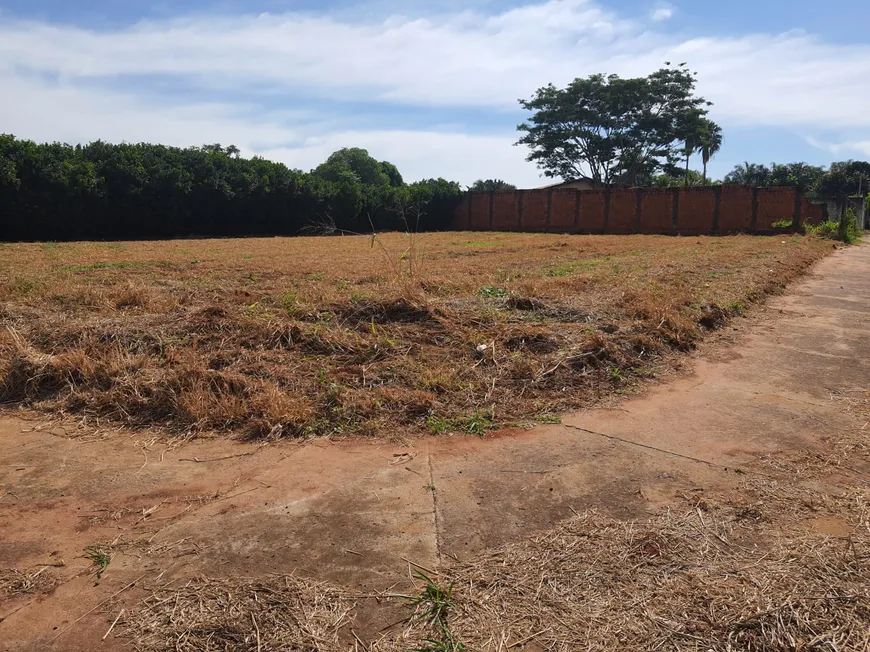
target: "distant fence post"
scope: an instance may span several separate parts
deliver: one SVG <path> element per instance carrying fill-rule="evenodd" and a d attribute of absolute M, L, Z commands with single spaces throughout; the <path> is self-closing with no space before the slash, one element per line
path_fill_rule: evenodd
<path fill-rule="evenodd" d="M 472 223 L 472 202 L 474 194 L 470 189 L 467 192 L 467 216 L 466 229 L 471 231 Z"/>
<path fill-rule="evenodd" d="M 712 230 L 713 235 L 720 235 L 720 222 L 721 202 L 723 186 L 719 185 L 714 188 L 714 208 Z"/>
<path fill-rule="evenodd" d="M 794 213 L 792 224 L 792 232 L 800 232 L 802 229 L 802 215 L 803 193 L 799 188 L 795 188 Z"/>
<path fill-rule="evenodd" d="M 489 191 L 489 230 L 493 230 L 493 223 L 494 201 L 494 191 Z"/>
<path fill-rule="evenodd" d="M 605 204 L 604 209 L 604 224 L 603 233 L 608 235 L 609 231 L 610 205 L 611 203 L 611 192 L 610 188 L 605 188 L 604 201 Z"/>
<path fill-rule="evenodd" d="M 643 232 L 642 225 L 642 212 L 644 189 L 639 186 L 636 190 L 635 222 L 635 230 L 638 234 Z"/>
<path fill-rule="evenodd" d="M 681 189 L 678 187 L 672 188 L 672 235 L 676 235 L 679 234 L 679 218 L 680 196 Z"/>
<path fill-rule="evenodd" d="M 573 229 L 575 233 L 579 232 L 580 203 L 581 201 L 581 190 L 575 190 L 575 199 Z"/>
<path fill-rule="evenodd" d="M 552 196 L 553 190 L 551 189 L 547 191 L 546 209 L 545 222 L 545 231 L 550 232 L 551 216 L 551 212 Z"/>
<path fill-rule="evenodd" d="M 517 190 L 517 227 L 519 231 L 523 231 L 523 216 L 524 190 Z"/>
<path fill-rule="evenodd" d="M 753 186 L 752 201 L 752 208 L 750 224 L 750 233 L 756 233 L 757 227 L 757 220 L 759 204 L 759 191 L 758 186 Z"/>

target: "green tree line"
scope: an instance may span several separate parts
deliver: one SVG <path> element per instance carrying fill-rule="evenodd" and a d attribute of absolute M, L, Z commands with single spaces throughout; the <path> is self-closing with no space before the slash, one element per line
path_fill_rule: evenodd
<path fill-rule="evenodd" d="M 395 229 L 439 230 L 449 227 L 454 208 L 461 199 L 462 188 L 456 183 L 437 178 L 406 184 L 397 168 L 389 162 L 376 160 L 363 149 L 341 149 L 309 174 L 259 157 L 243 158 L 235 146 L 211 145 L 183 148 L 149 144 L 114 144 L 98 141 L 85 145 L 41 144 L 0 134 L 0 240 L 138 239 L 201 236 L 295 235 L 301 233 L 360 232 Z"/>
<path fill-rule="evenodd" d="M 687 172 L 679 171 L 663 174 L 655 178 L 653 184 L 660 187 L 675 186 L 696 186 L 712 184 L 723 184 L 752 185 L 762 187 L 794 186 L 811 196 L 830 198 L 844 197 L 867 193 L 870 189 L 870 162 L 850 161 L 832 163 L 829 167 L 811 165 L 804 162 L 797 162 L 784 164 L 774 163 L 767 165 L 747 162 L 738 165 L 720 181 L 708 181 L 699 173 L 693 170 Z"/>

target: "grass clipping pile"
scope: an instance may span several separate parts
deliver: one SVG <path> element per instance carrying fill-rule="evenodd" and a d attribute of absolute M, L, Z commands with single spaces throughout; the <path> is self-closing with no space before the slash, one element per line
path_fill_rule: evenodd
<path fill-rule="evenodd" d="M 0 267 L 0 383 L 0 402 L 131 426 L 164 428 L 177 432 L 240 430 L 256 437 L 301 436 L 340 434 L 407 435 L 456 431 L 480 434 L 492 427 L 549 419 L 552 415 L 623 391 L 663 371 L 702 336 L 794 279 L 831 247 L 829 243 L 806 237 L 671 238 L 654 236 L 576 237 L 495 233 L 477 242 L 464 233 L 422 235 L 418 243 L 400 235 L 358 237 L 102 244 L 5 245 Z"/>
<path fill-rule="evenodd" d="M 186 582 L 180 587 L 163 587 L 154 591 L 141 602 L 144 606 L 119 621 L 120 636 L 130 636 L 136 650 L 151 651 L 201 652 L 205 650 L 258 650 L 310 651 L 343 649 L 339 644 L 339 630 L 348 623 L 355 605 L 353 597 L 335 588 L 289 576 L 276 576 L 263 579 L 234 582 L 204 579 Z"/>
<path fill-rule="evenodd" d="M 585 650 L 748 650 L 767 651 L 822 650 L 866 650 L 870 644 L 870 531 L 865 506 L 855 517 L 855 535 L 848 540 L 794 534 L 767 539 L 762 528 L 755 528 L 736 517 L 695 510 L 680 515 L 669 512 L 646 523 L 624 523 L 592 514 L 583 515 L 542 536 L 502 548 L 474 562 L 460 564 L 434 580 L 441 588 L 421 587 L 421 596 L 407 602 L 415 607 L 403 629 L 366 642 L 354 637 L 352 630 L 354 603 L 351 595 L 317 585 L 303 585 L 295 578 L 274 577 L 265 581 L 228 583 L 205 580 L 193 581 L 180 590 L 159 590 L 120 624 L 122 636 L 130 638 L 141 652 L 172 650 L 334 650 L 361 649 L 392 651 L 413 649 L 438 651 L 527 649 L 560 651 Z"/>

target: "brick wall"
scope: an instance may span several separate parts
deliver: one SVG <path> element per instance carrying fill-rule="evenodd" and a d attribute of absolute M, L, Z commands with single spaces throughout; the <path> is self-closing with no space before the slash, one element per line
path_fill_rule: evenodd
<path fill-rule="evenodd" d="M 792 187 L 768 188 L 726 185 L 697 188 L 644 188 L 589 190 L 554 189 L 467 193 L 455 211 L 453 226 L 457 229 L 539 232 L 628 234 L 634 233 L 691 235 L 732 233 L 737 232 L 770 233 L 775 222 L 793 220 L 797 225 L 818 223 L 822 218 L 822 206 L 809 203 L 797 189 Z"/>
<path fill-rule="evenodd" d="M 550 200 L 550 214 L 549 231 L 566 232 L 574 231 L 575 219 L 575 210 L 577 207 L 577 200 L 578 194 L 575 190 L 561 189 L 551 191 Z"/>
<path fill-rule="evenodd" d="M 641 190 L 641 201 L 640 232 L 646 233 L 671 234 L 674 230 L 674 199 L 676 191 L 669 189 L 660 190 L 656 189 Z"/>
<path fill-rule="evenodd" d="M 796 208 L 796 195 L 793 188 L 758 188 L 758 208 L 755 228 L 760 231 L 766 231 L 773 230 L 773 223 L 793 220 Z"/>
<path fill-rule="evenodd" d="M 584 190 L 586 191 L 578 191 L 580 205 L 578 231 L 579 233 L 600 234 L 605 232 L 605 216 L 609 199 L 605 192 Z"/>
<path fill-rule="evenodd" d="M 679 226 L 678 231 L 685 235 L 696 235 L 716 233 L 718 228 L 717 219 L 717 208 L 721 195 L 721 188 L 714 189 L 711 193 L 708 188 L 686 188 L 678 190 L 678 213 L 677 222 Z"/>

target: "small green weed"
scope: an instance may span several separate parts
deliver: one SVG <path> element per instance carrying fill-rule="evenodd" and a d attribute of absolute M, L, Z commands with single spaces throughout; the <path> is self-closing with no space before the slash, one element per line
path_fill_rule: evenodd
<path fill-rule="evenodd" d="M 408 608 L 413 611 L 412 619 L 423 620 L 427 625 L 436 629 L 436 636 L 424 639 L 422 647 L 414 648 L 409 652 L 463 652 L 467 649 L 462 643 L 456 640 L 448 625 L 448 619 L 450 612 L 455 606 L 455 601 L 453 597 L 453 582 L 445 590 L 422 571 L 414 570 L 414 577 L 424 583 L 423 591 L 417 596 L 405 596 Z"/>
<path fill-rule="evenodd" d="M 96 578 L 100 579 L 105 571 L 108 567 L 111 561 L 111 555 L 104 550 L 93 547 L 86 548 L 84 557 L 91 560 L 93 564 L 97 567 Z"/>
<path fill-rule="evenodd" d="M 593 271 L 600 261 L 595 259 L 589 259 L 587 260 L 571 261 L 551 268 L 545 272 L 545 276 L 556 277 L 563 277 L 572 275 L 578 271 Z"/>
<path fill-rule="evenodd" d="M 489 285 L 482 287 L 479 291 L 480 295 L 485 298 L 505 298 L 509 296 L 508 291 L 502 288 L 497 287 Z"/>
<path fill-rule="evenodd" d="M 313 281 L 321 281 L 325 278 L 323 274 L 321 273 L 313 273 L 308 275 L 308 280 Z"/>
<path fill-rule="evenodd" d="M 793 219 L 784 219 L 777 221 L 773 222 L 771 226 L 775 229 L 788 229 L 792 227 L 793 223 Z"/>
<path fill-rule="evenodd" d="M 839 223 L 833 220 L 829 220 L 816 225 L 811 225 L 807 227 L 807 232 L 822 238 L 831 239 L 838 239 Z"/>
<path fill-rule="evenodd" d="M 856 214 L 850 209 L 846 209 L 840 221 L 829 220 L 817 225 L 807 227 L 807 232 L 822 238 L 840 240 L 848 244 L 853 244 L 857 242 L 860 236 L 860 231 L 858 227 Z"/>
<path fill-rule="evenodd" d="M 445 433 L 449 431 L 451 427 L 450 421 L 442 417 L 430 416 L 426 420 L 426 425 L 432 434 L 437 435 Z"/>
<path fill-rule="evenodd" d="M 483 436 L 488 429 L 492 429 L 494 425 L 490 417 L 480 413 L 476 413 L 466 417 L 462 417 L 456 420 L 457 426 L 462 430 L 468 433 Z"/>
<path fill-rule="evenodd" d="M 428 491 L 434 494 L 436 490 L 436 488 L 433 482 L 431 481 L 424 486 L 424 490 Z"/>
<path fill-rule="evenodd" d="M 425 583 L 421 594 L 413 597 L 407 596 L 408 605 L 415 613 L 414 618 L 423 620 L 428 624 L 445 624 L 449 613 L 449 610 L 455 606 L 453 597 L 453 582 L 446 589 L 442 588 L 427 575 L 418 569 L 413 572 L 414 578 Z"/>
<path fill-rule="evenodd" d="M 728 303 L 726 307 L 729 313 L 736 315 L 743 315 L 747 311 L 748 307 L 746 303 L 742 301 L 739 300 Z"/>
<path fill-rule="evenodd" d="M 298 293 L 294 291 L 288 291 L 283 294 L 281 300 L 281 304 L 286 313 L 291 316 L 296 313 L 297 309 Z"/>
<path fill-rule="evenodd" d="M 847 244 L 856 244 L 860 238 L 860 231 L 858 225 L 857 216 L 852 209 L 846 209 L 840 223 L 839 228 L 840 239 Z"/>
<path fill-rule="evenodd" d="M 481 412 L 476 412 L 473 414 L 450 419 L 433 415 L 428 416 L 426 420 L 426 425 L 431 433 L 437 435 L 452 431 L 459 431 L 477 435 L 483 436 L 487 430 L 494 428 L 494 424 L 491 413 Z"/>

